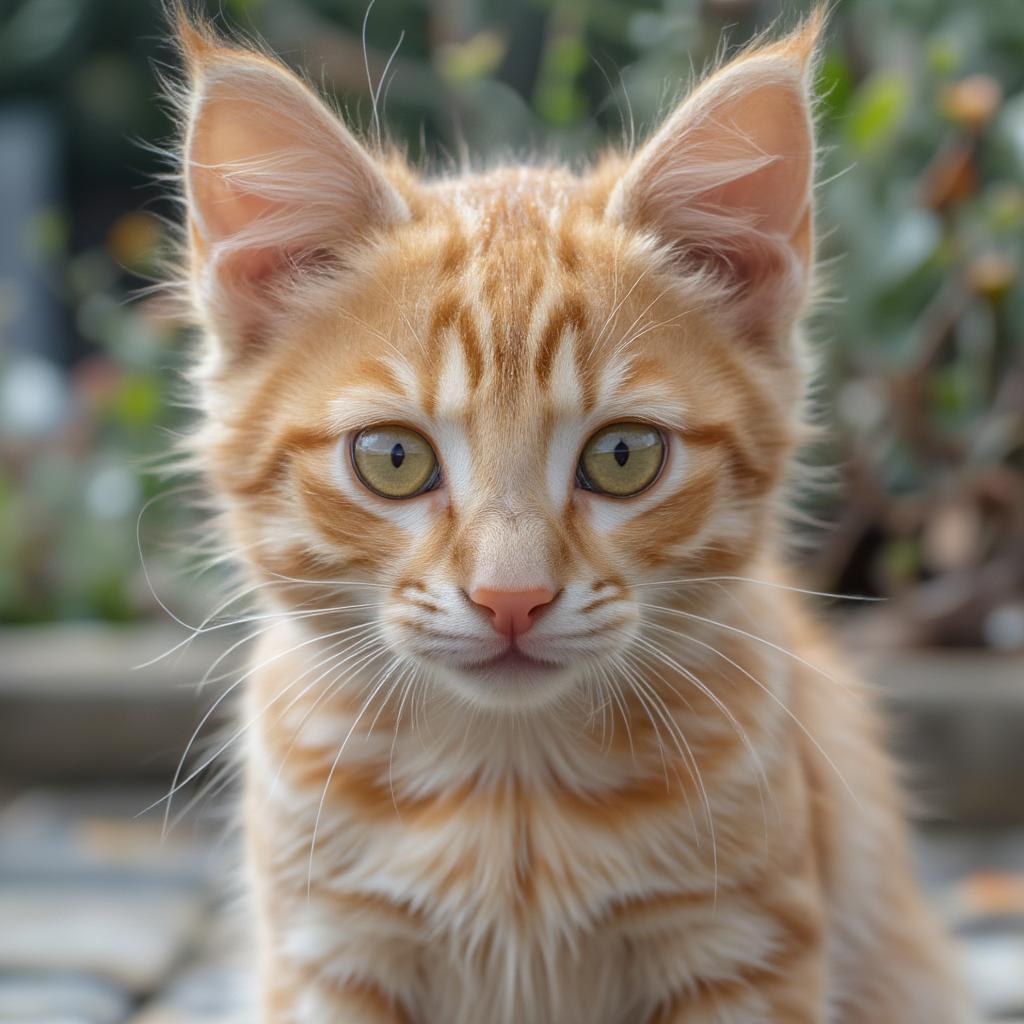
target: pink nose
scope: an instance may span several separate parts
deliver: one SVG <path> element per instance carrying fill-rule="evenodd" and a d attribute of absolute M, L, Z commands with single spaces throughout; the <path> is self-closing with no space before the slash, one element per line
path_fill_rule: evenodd
<path fill-rule="evenodd" d="M 483 587 L 478 587 L 469 594 L 471 601 L 490 610 L 493 614 L 492 623 L 494 629 L 500 634 L 511 638 L 526 633 L 533 624 L 532 613 L 538 608 L 551 602 L 555 596 L 554 592 L 546 588 L 537 588 L 521 591 L 501 591 Z"/>

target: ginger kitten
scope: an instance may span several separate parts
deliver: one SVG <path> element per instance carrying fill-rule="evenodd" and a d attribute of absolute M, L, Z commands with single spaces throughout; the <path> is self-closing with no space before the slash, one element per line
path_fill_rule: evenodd
<path fill-rule="evenodd" d="M 706 79 L 637 152 L 611 155 L 583 175 L 555 166 L 514 165 L 424 181 L 397 157 L 366 149 L 298 78 L 266 55 L 228 44 L 183 18 L 178 32 L 188 71 L 184 162 L 190 299 L 204 338 L 198 376 L 205 421 L 194 446 L 267 617 L 247 681 L 245 830 L 257 922 L 261 1019 L 277 1024 L 952 1024 L 970 1019 L 946 945 L 913 880 L 896 789 L 867 693 L 832 651 L 779 568 L 781 488 L 800 437 L 805 378 L 799 334 L 814 267 L 812 72 L 819 16 L 790 36 L 747 51 Z"/>

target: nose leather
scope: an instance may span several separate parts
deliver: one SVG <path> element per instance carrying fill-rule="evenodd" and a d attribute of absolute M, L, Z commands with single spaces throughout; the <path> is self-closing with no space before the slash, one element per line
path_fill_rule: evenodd
<path fill-rule="evenodd" d="M 554 597 L 554 592 L 547 588 L 536 588 L 518 591 L 502 591 L 478 586 L 469 595 L 472 602 L 489 610 L 492 614 L 492 625 L 497 633 L 511 638 L 527 632 L 533 624 L 532 613 L 538 608 L 550 603 Z"/>

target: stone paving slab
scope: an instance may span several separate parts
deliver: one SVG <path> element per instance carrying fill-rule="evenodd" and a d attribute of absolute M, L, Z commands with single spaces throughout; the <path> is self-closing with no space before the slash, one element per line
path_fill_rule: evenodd
<path fill-rule="evenodd" d="M 194 818 L 165 831 L 161 808 L 145 811 L 161 794 L 147 788 L 118 787 L 110 788 L 91 787 L 83 790 L 33 789 L 16 795 L 0 808 L 0 881 L 7 880 L 78 876 L 94 881 L 108 877 L 123 885 L 136 877 L 152 884 L 203 887 L 215 871 L 218 851 L 224 855 L 226 831 L 215 822 L 197 823 Z"/>
<path fill-rule="evenodd" d="M 255 1016 L 246 1011 L 248 988 L 241 935 L 224 909 L 233 901 L 236 857 L 231 841 L 225 841 L 224 814 L 189 819 L 163 838 L 160 815 L 136 816 L 155 796 L 142 790 L 29 791 L 0 806 L 0 1024 L 245 1024 Z M 921 829 L 917 846 L 922 874 L 961 946 L 965 970 L 987 1021 L 1024 1024 L 1024 829 L 946 827 Z"/>
<path fill-rule="evenodd" d="M 64 975 L 41 972 L 0 976 L 0 1021 L 21 1024 L 59 1024 L 121 1024 L 131 1012 L 131 998 L 113 984 L 88 976 Z"/>
<path fill-rule="evenodd" d="M 0 962 L 6 970 L 25 975 L 43 971 L 73 976 L 90 976 L 111 983 L 132 995 L 149 993 L 168 976 L 191 937 L 202 924 L 205 909 L 198 895 L 182 891 L 148 890 L 138 883 L 120 888 L 56 881 L 51 886 L 31 885 L 0 886 L 0 921 L 17 922 L 17 926 L 0 929 Z"/>

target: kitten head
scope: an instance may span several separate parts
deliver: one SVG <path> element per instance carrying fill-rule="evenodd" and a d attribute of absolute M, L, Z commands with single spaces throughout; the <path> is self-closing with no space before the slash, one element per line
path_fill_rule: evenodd
<path fill-rule="evenodd" d="M 183 168 L 187 204 L 190 293 L 205 336 L 199 377 L 206 417 L 198 448 L 235 540 L 276 601 L 321 633 L 378 628 L 387 651 L 428 671 L 435 687 L 499 709 L 547 705 L 630 653 L 643 629 L 646 581 L 742 573 L 770 541 L 778 489 L 799 434 L 802 385 L 795 332 L 809 290 L 813 263 L 813 136 L 808 81 L 820 19 L 814 18 L 792 36 L 748 51 L 706 79 L 637 152 L 608 156 L 587 173 L 524 164 L 432 180 L 419 179 L 399 158 L 364 148 L 301 80 L 264 55 L 226 45 L 191 25 L 180 32 L 189 71 Z"/>

